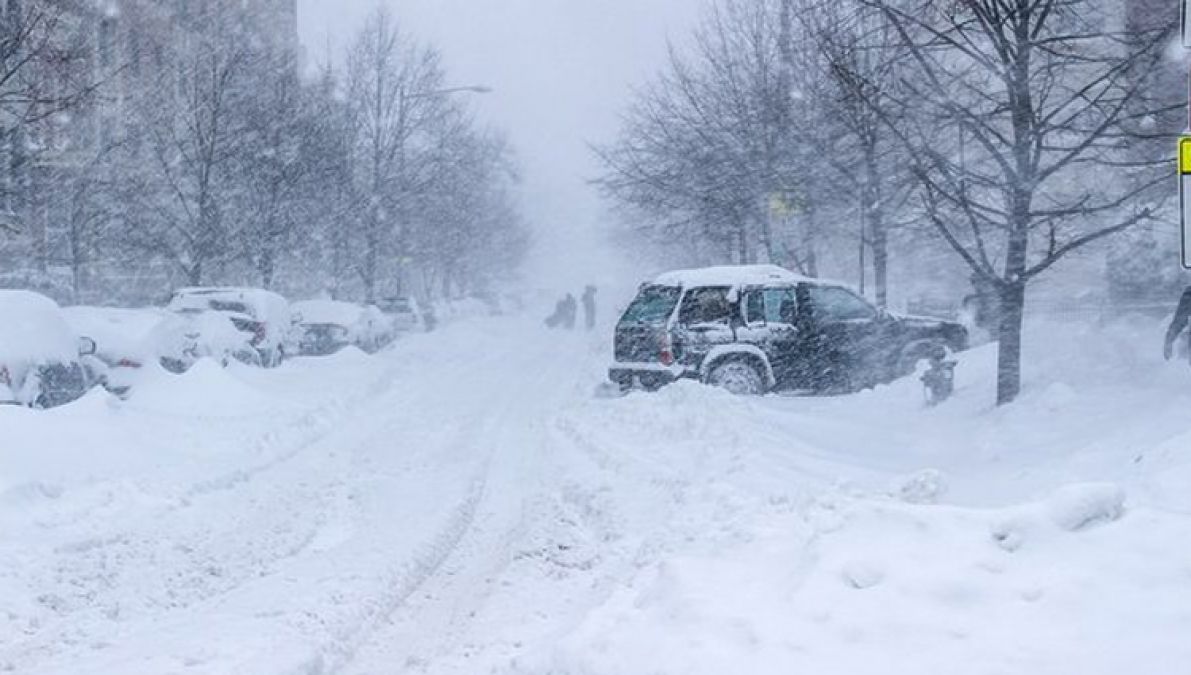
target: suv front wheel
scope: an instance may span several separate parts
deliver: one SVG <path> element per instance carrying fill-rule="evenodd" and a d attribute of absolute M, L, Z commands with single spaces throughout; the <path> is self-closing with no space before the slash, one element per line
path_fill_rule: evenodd
<path fill-rule="evenodd" d="M 765 380 L 761 373 L 752 365 L 746 361 L 737 359 L 722 361 L 713 366 L 706 378 L 706 384 L 723 389 L 735 395 L 744 396 L 759 396 L 765 393 Z"/>

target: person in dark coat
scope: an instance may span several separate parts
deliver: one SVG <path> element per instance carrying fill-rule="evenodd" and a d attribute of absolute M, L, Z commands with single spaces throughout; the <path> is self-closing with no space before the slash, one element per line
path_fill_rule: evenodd
<path fill-rule="evenodd" d="M 585 324 L 588 331 L 594 330 L 596 322 L 596 296 L 597 290 L 595 286 L 588 285 L 585 289 L 584 293 L 582 297 L 582 302 L 585 315 Z"/>
<path fill-rule="evenodd" d="M 556 303 L 553 313 L 545 320 L 545 325 L 549 328 L 554 329 L 558 328 L 564 323 L 566 310 L 566 300 L 563 298 Z"/>
<path fill-rule="evenodd" d="M 1166 360 L 1173 358 L 1175 343 L 1188 327 L 1189 322 L 1191 322 L 1191 287 L 1188 287 L 1183 293 L 1172 321 L 1166 335 L 1164 353 Z"/>
<path fill-rule="evenodd" d="M 571 330 L 575 329 L 578 308 L 578 304 L 574 296 L 568 292 L 563 301 L 563 308 L 562 323 L 566 329 Z"/>

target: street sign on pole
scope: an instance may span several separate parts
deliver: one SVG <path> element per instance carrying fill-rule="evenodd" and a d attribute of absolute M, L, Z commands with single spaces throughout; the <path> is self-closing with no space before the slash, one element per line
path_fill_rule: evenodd
<path fill-rule="evenodd" d="M 1179 140 L 1178 166 L 1181 215 L 1181 229 L 1182 263 L 1184 268 L 1191 269 L 1191 136 L 1184 136 Z"/>

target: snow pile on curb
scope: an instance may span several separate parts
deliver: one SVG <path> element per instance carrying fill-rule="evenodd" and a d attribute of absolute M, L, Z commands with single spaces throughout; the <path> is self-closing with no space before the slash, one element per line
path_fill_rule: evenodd
<path fill-rule="evenodd" d="M 649 566 L 611 597 L 553 649 L 522 660 L 508 672 L 594 674 L 638 672 L 695 674 L 804 672 L 825 675 L 952 673 L 1111 674 L 1126 672 L 1170 672 L 1171 664 L 1191 661 L 1191 542 L 1186 541 L 1191 518 L 1147 510 L 1124 512 L 1124 492 L 1112 485 L 1076 485 L 1062 488 L 1043 502 L 1007 509 L 986 510 L 912 504 L 884 499 L 829 496 L 799 515 L 772 518 L 744 545 L 707 556 L 676 556 Z"/>

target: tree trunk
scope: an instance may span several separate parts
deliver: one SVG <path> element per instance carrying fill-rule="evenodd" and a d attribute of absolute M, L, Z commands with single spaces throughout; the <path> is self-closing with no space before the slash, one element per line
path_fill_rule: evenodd
<path fill-rule="evenodd" d="M 370 241 L 364 254 L 363 270 L 362 277 L 365 293 L 365 300 L 366 304 L 374 304 L 376 301 L 376 282 L 378 262 L 378 256 L 375 243 Z"/>
<path fill-rule="evenodd" d="M 805 272 L 808 277 L 815 278 L 819 277 L 817 252 L 818 238 L 818 219 L 815 207 L 807 198 L 807 203 L 805 223 L 802 240 L 805 256 L 804 262 Z"/>
<path fill-rule="evenodd" d="M 775 259 L 775 254 L 773 244 L 773 215 L 766 204 L 765 214 L 760 223 L 760 235 L 761 243 L 759 254 L 764 254 L 764 260 L 760 260 L 760 255 L 756 256 L 758 261 L 766 263 L 772 263 Z"/>
<path fill-rule="evenodd" d="M 865 152 L 866 159 L 865 212 L 869 239 L 873 254 L 873 267 L 874 287 L 877 305 L 882 308 L 886 308 L 888 304 L 888 235 L 885 229 L 882 208 L 882 177 L 878 163 L 876 141 L 869 144 Z"/>
<path fill-rule="evenodd" d="M 873 252 L 874 285 L 877 305 L 882 308 L 888 308 L 888 263 L 889 259 L 888 246 L 888 237 L 884 229 L 880 213 L 873 213 L 873 221 L 870 226 L 871 243 Z"/>
<path fill-rule="evenodd" d="M 1025 284 L 1018 282 L 1002 287 L 1000 294 L 1001 302 L 998 333 L 999 337 L 997 399 L 998 405 L 1005 405 L 1016 400 L 1021 390 L 1021 367 L 1022 333 L 1024 320 Z"/>
<path fill-rule="evenodd" d="M 276 255 L 271 243 L 266 243 L 261 252 L 261 256 L 258 262 L 258 269 L 263 287 L 267 289 L 272 288 L 276 273 Z"/>
<path fill-rule="evenodd" d="M 185 270 L 188 278 L 188 284 L 192 287 L 198 287 L 202 285 L 204 267 L 202 262 L 198 261 Z"/>

